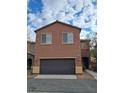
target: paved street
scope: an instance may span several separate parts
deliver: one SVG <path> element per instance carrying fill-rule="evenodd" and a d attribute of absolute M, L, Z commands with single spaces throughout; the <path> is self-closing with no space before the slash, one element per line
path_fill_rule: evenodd
<path fill-rule="evenodd" d="M 60 80 L 46 79 L 38 79 L 40 80 L 36 79 L 38 80 L 34 79 L 36 80 L 32 79 L 29 79 L 27 82 L 28 93 L 97 93 L 97 81 L 95 80 L 67 80 L 69 79 L 64 80 Z"/>

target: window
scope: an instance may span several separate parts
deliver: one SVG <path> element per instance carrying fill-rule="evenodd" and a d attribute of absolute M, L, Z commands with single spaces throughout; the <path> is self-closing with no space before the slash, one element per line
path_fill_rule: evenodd
<path fill-rule="evenodd" d="M 88 48 L 88 44 L 85 42 L 81 42 L 81 48 Z"/>
<path fill-rule="evenodd" d="M 41 37 L 41 44 L 51 44 L 52 42 L 52 35 L 47 33 L 48 34 L 44 33 L 46 34 L 42 34 Z"/>
<path fill-rule="evenodd" d="M 66 32 L 62 33 L 62 42 L 65 44 L 72 44 L 73 42 L 73 33 L 69 32 Z"/>
<path fill-rule="evenodd" d="M 84 43 L 81 42 L 81 48 L 84 48 Z"/>

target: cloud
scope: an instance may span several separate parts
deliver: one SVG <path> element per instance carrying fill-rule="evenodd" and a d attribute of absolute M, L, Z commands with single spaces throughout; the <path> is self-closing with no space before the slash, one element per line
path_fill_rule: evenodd
<path fill-rule="evenodd" d="M 35 19 L 36 19 L 36 15 L 32 13 L 29 13 L 28 15 L 29 21 L 31 21 Z"/>
<path fill-rule="evenodd" d="M 49 10 L 56 14 L 63 9 L 63 7 L 67 4 L 67 0 L 42 0 L 44 6 L 42 7 Z"/>
<path fill-rule="evenodd" d="M 27 38 L 30 42 L 31 39 L 31 41 L 35 41 L 34 38 L 35 38 L 35 34 L 34 30 L 31 26 L 27 26 Z"/>
<path fill-rule="evenodd" d="M 74 10 L 79 11 L 82 9 L 84 3 L 83 0 L 68 0 L 70 6 L 74 8 Z"/>
<path fill-rule="evenodd" d="M 82 30 L 80 34 L 80 39 L 86 39 L 90 33 L 91 32 L 87 32 L 87 31 L 82 29 Z"/>
<path fill-rule="evenodd" d="M 96 6 L 92 3 L 94 3 L 97 1 L 95 0 L 41 0 L 43 7 L 42 5 L 42 10 L 40 12 L 34 13 L 28 13 L 28 24 L 29 22 L 28 26 L 31 28 L 36 29 L 43 26 L 48 24 L 56 20 L 59 20 L 63 22 L 68 23 L 72 25 L 77 26 L 81 28 L 82 28 L 81 33 L 81 38 L 85 38 L 89 35 L 87 34 L 91 34 L 95 32 L 96 32 L 96 12 L 97 14 L 96 10 Z M 88 32 L 84 29 L 86 28 L 90 28 L 91 30 L 91 32 Z M 31 0 L 27 1 L 29 2 Z"/>

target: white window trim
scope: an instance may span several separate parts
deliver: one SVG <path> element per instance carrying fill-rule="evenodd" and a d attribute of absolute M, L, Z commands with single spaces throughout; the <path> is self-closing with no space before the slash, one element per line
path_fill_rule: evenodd
<path fill-rule="evenodd" d="M 50 32 L 46 33 L 42 33 L 40 39 L 40 44 L 43 45 L 48 45 L 52 44 L 52 33 L 48 33 Z M 42 36 L 43 34 L 47 34 L 51 35 L 51 42 L 49 43 L 42 43 Z"/>
<path fill-rule="evenodd" d="M 62 37 L 61 41 L 62 39 L 62 44 L 74 44 L 74 36 L 73 32 L 62 32 Z M 63 42 L 63 33 L 72 33 L 73 37 L 73 42 L 69 43 L 71 42 Z"/>

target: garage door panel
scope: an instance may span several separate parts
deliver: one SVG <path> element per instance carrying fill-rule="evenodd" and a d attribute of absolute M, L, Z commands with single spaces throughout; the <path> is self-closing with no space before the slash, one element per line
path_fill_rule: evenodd
<path fill-rule="evenodd" d="M 43 74 L 74 74 L 75 72 L 75 62 L 74 61 L 76 60 L 72 59 L 43 59 L 42 61 L 41 59 L 40 68 L 40 73 Z"/>

